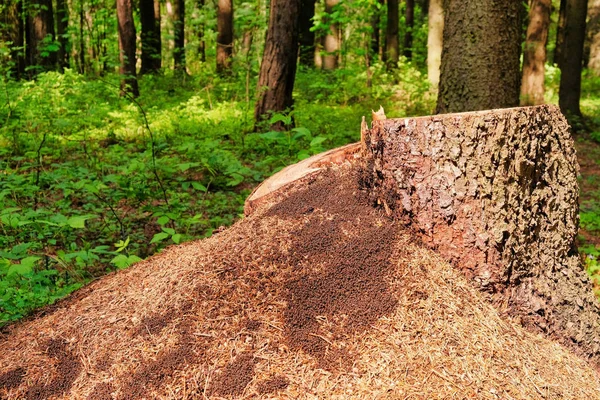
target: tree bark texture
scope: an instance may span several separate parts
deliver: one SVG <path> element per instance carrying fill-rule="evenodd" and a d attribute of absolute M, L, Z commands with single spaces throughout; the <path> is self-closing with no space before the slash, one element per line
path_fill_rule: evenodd
<path fill-rule="evenodd" d="M 173 0 L 172 4 L 173 8 L 173 12 L 172 16 L 173 20 L 174 42 L 173 52 L 174 68 L 176 72 L 185 73 L 186 64 L 185 57 L 185 0 Z"/>
<path fill-rule="evenodd" d="M 388 68 L 395 68 L 399 60 L 399 4 L 398 0 L 387 0 L 387 20 L 385 44 L 385 58 Z"/>
<path fill-rule="evenodd" d="M 233 32 L 233 0 L 218 0 L 217 19 L 217 73 L 224 73 L 230 71 L 231 67 L 231 59 L 233 52 L 233 41 L 234 37 Z"/>
<path fill-rule="evenodd" d="M 8 42 L 12 42 L 10 53 L 10 57 L 12 62 L 11 71 L 12 77 L 19 79 L 24 76 L 25 70 L 25 57 L 24 53 L 25 29 L 22 18 L 22 3 L 20 0 L 11 2 L 5 5 L 0 16 L 0 40 Z"/>
<path fill-rule="evenodd" d="M 560 0 L 557 28 L 554 56 L 553 62 L 560 68 L 562 68 L 561 64 L 564 50 L 565 31 L 566 21 L 566 16 L 567 0 Z"/>
<path fill-rule="evenodd" d="M 530 4 L 529 21 L 523 57 L 523 71 L 521 87 L 521 105 L 536 105 L 544 103 L 544 98 L 545 88 L 544 84 L 546 55 L 546 48 L 552 3 L 552 0 L 532 0 Z"/>
<path fill-rule="evenodd" d="M 324 39 L 324 52 L 322 64 L 323 69 L 330 70 L 337 68 L 340 48 L 340 39 L 339 24 L 331 19 L 331 15 L 333 12 L 335 7 L 339 4 L 339 0 L 325 0 L 325 14 L 329 25 L 329 29 Z"/>
<path fill-rule="evenodd" d="M 427 56 L 428 79 L 431 84 L 437 87 L 439 83 L 440 70 L 442 49 L 443 45 L 444 16 L 443 7 L 443 0 L 430 0 L 428 11 L 428 27 Z"/>
<path fill-rule="evenodd" d="M 567 0 L 566 11 L 566 22 L 564 32 L 564 44 L 561 69 L 561 77 L 559 91 L 559 104 L 561 109 L 569 118 L 573 116 L 581 116 L 580 103 L 582 63 L 586 21 L 587 7 L 587 0 Z"/>
<path fill-rule="evenodd" d="M 479 1 L 473 0 L 448 0 L 445 6 L 445 16 L 440 80 L 437 107 L 437 113 L 459 112 L 516 106 L 519 102 L 520 84 L 521 20 L 521 0 L 496 1 L 492 0 Z"/>
<path fill-rule="evenodd" d="M 405 33 L 403 47 L 403 55 L 408 59 L 412 59 L 413 32 L 414 24 L 414 14 L 415 0 L 406 0 L 405 21 Z"/>
<path fill-rule="evenodd" d="M 316 50 L 315 43 L 315 33 L 311 29 L 314 25 L 313 20 L 315 13 L 315 6 L 316 0 L 301 0 L 301 5 L 299 13 L 299 64 L 309 67 L 314 67 L 315 51 Z"/>
<path fill-rule="evenodd" d="M 586 36 L 589 46 L 589 53 L 587 65 L 588 69 L 595 75 L 600 75 L 600 0 L 589 0 L 588 9 L 588 20 L 586 28 Z"/>
<path fill-rule="evenodd" d="M 120 58 L 121 90 L 125 93 L 129 93 L 135 97 L 139 96 L 138 83 L 136 77 L 136 32 L 133 17 L 133 13 L 132 0 L 117 0 L 117 12 Z"/>
<path fill-rule="evenodd" d="M 265 47 L 260 72 L 258 84 L 258 98 L 255 109 L 255 120 L 258 124 L 268 113 L 283 111 L 293 106 L 293 100 L 292 95 L 295 77 L 298 48 L 298 13 L 300 5 L 300 0 L 271 0 L 269 24 L 267 32 Z"/>
<path fill-rule="evenodd" d="M 69 66 L 69 50 L 70 44 L 68 30 L 68 20 L 69 16 L 68 9 L 68 3 L 64 0 L 57 0 L 56 3 L 57 8 L 56 11 L 57 22 L 56 20 L 57 34 L 57 38 L 60 45 L 57 55 L 58 66 L 61 71 L 65 68 Z"/>
<path fill-rule="evenodd" d="M 525 325 L 557 338 L 597 364 L 600 360 L 600 310 L 589 280 L 581 264 L 576 247 L 578 228 L 578 165 L 568 124 L 556 106 L 540 106 L 407 119 L 374 120 L 372 129 L 363 128 L 365 163 L 364 181 L 367 187 L 372 187 L 373 202 L 412 225 L 423 241 L 460 269 L 484 290 L 490 292 L 496 304 L 504 304 L 505 311 L 521 318 Z"/>
<path fill-rule="evenodd" d="M 156 12 L 155 8 L 157 4 L 160 8 L 158 1 L 152 0 L 139 0 L 141 28 L 141 62 L 140 74 L 159 72 L 161 63 L 160 42 L 160 22 L 156 20 Z"/>
<path fill-rule="evenodd" d="M 27 38 L 27 51 L 28 65 L 41 67 L 41 70 L 50 70 L 54 68 L 56 64 L 56 51 L 47 51 L 47 46 L 55 40 L 55 33 L 52 0 L 38 0 L 28 5 L 27 11 L 28 17 L 27 23 L 28 27 Z"/>

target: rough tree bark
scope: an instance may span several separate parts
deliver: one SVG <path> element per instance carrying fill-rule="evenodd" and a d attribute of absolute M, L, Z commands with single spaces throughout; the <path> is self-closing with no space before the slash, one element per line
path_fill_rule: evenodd
<path fill-rule="evenodd" d="M 521 0 L 498 1 L 492 0 L 479 1 L 473 0 L 448 0 L 445 6 L 445 15 L 442 58 L 437 110 L 438 113 L 458 112 L 515 106 L 519 104 L 520 82 L 521 24 Z"/>
<path fill-rule="evenodd" d="M 414 14 L 415 0 L 406 0 L 405 21 L 405 33 L 403 47 L 403 55 L 408 59 L 412 59 L 413 32 L 414 24 Z"/>
<path fill-rule="evenodd" d="M 365 163 L 365 184 L 373 189 L 373 202 L 415 227 L 424 242 L 458 267 L 482 289 L 491 293 L 496 304 L 503 305 L 505 311 L 520 318 L 525 325 L 557 338 L 597 364 L 600 360 L 600 310 L 589 280 L 581 264 L 576 247 L 578 228 L 578 165 L 568 124 L 556 106 L 539 106 L 408 119 L 394 119 L 374 121 L 372 130 L 363 127 Z"/>
<path fill-rule="evenodd" d="M 544 98 L 545 88 L 544 84 L 546 55 L 546 48 L 552 3 L 552 0 L 533 0 L 530 2 L 529 21 L 523 57 L 523 71 L 521 89 L 521 105 L 536 105 L 544 103 Z"/>
<path fill-rule="evenodd" d="M 218 0 L 217 19 L 217 72 L 221 74 L 229 72 L 231 68 L 231 59 L 233 52 L 233 0 Z"/>
<path fill-rule="evenodd" d="M 340 47 L 340 37 L 339 26 L 336 22 L 332 21 L 330 15 L 333 11 L 335 6 L 339 5 L 339 0 L 325 0 L 325 12 L 329 25 L 329 29 L 324 39 L 324 50 L 325 54 L 323 55 L 322 66 L 324 70 L 332 70 L 337 68 Z"/>
<path fill-rule="evenodd" d="M 427 48 L 428 52 L 427 56 L 428 78 L 430 83 L 434 86 L 438 86 L 440 73 L 441 58 L 443 43 L 444 16 L 443 7 L 443 0 L 430 0 L 428 12 L 428 37 Z"/>
<path fill-rule="evenodd" d="M 56 15 L 57 19 L 56 23 L 57 31 L 57 38 L 60 45 L 57 55 L 58 67 L 62 71 L 69 66 L 69 45 L 68 22 L 69 15 L 67 2 L 64 0 L 56 0 Z"/>
<path fill-rule="evenodd" d="M 177 73 L 185 73 L 186 66 L 185 55 L 185 0 L 173 0 L 172 4 L 173 8 L 172 19 L 173 17 L 174 45 L 173 50 L 174 68 Z"/>
<path fill-rule="evenodd" d="M 267 32 L 265 47 L 260 72 L 258 84 L 258 98 L 254 114 L 257 125 L 271 112 L 285 111 L 293 106 L 293 100 L 292 95 L 295 77 L 298 48 L 298 13 L 300 5 L 300 0 L 271 0 L 269 24 Z"/>
<path fill-rule="evenodd" d="M 133 11 L 132 0 L 117 0 L 117 14 L 120 58 L 121 91 L 128 93 L 135 97 L 139 96 L 138 82 L 136 76 L 136 32 L 133 17 Z"/>
<path fill-rule="evenodd" d="M 589 0 L 588 10 L 587 37 L 589 44 L 589 57 L 587 65 L 588 69 L 596 75 L 600 75 L 600 0 Z"/>
<path fill-rule="evenodd" d="M 54 69 L 56 62 L 56 51 L 46 51 L 46 46 L 55 40 L 55 35 L 53 11 L 52 0 L 37 0 L 27 6 L 27 12 L 28 16 L 27 23 L 28 27 L 27 32 L 27 64 L 30 66 L 36 66 L 41 67 L 41 70 L 49 70 Z"/>
<path fill-rule="evenodd" d="M 396 68 L 399 58 L 399 40 L 398 36 L 399 30 L 399 5 L 398 0 L 387 0 L 387 21 L 385 43 L 385 60 L 388 68 Z"/>
<path fill-rule="evenodd" d="M 315 33 L 311 29 L 313 26 L 313 18 L 315 14 L 315 6 L 316 0 L 301 0 L 301 5 L 298 18 L 299 18 L 299 64 L 309 67 L 314 67 L 315 63 Z"/>
<path fill-rule="evenodd" d="M 585 32 L 587 8 L 587 0 L 567 0 L 566 11 L 566 20 L 564 32 L 564 46 L 562 55 L 561 70 L 561 77 L 559 91 L 559 104 L 562 112 L 566 114 L 568 118 L 581 116 L 580 102 L 583 49 L 585 37 Z"/>
<path fill-rule="evenodd" d="M 559 68 L 563 68 L 561 64 L 563 55 L 564 47 L 565 34 L 566 14 L 566 10 L 567 0 L 560 0 L 556 37 L 556 41 L 554 54 L 553 61 Z"/>
<path fill-rule="evenodd" d="M 141 33 L 141 63 L 140 74 L 159 72 L 160 68 L 160 60 L 161 56 L 160 49 L 160 22 L 156 20 L 156 6 L 160 7 L 160 2 L 153 0 L 140 0 L 139 5 L 140 9 Z"/>

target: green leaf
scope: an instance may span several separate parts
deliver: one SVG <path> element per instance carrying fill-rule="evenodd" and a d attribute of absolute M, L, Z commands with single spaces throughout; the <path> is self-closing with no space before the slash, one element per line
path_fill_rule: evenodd
<path fill-rule="evenodd" d="M 182 235 L 180 234 L 174 234 L 171 239 L 172 239 L 174 243 L 179 244 L 181 241 Z"/>
<path fill-rule="evenodd" d="M 165 232 L 161 232 L 154 235 L 150 243 L 157 243 L 162 241 L 170 236 L 172 236 Z"/>
<path fill-rule="evenodd" d="M 120 254 L 116 256 L 111 260 L 111 263 L 117 267 L 117 268 L 122 269 L 126 268 L 135 263 L 142 260 L 140 257 L 134 255 L 126 256 L 122 254 Z"/>
<path fill-rule="evenodd" d="M 164 215 L 159 218 L 158 217 L 157 223 L 162 226 L 163 225 L 167 224 L 170 220 L 171 219 L 167 216 L 164 216 Z"/>
<path fill-rule="evenodd" d="M 175 234 L 175 230 L 171 228 L 169 228 L 163 227 L 162 230 L 168 234 L 170 235 L 174 235 Z"/>
<path fill-rule="evenodd" d="M 33 256 L 31 257 L 27 257 L 21 260 L 20 264 L 12 264 L 9 268 L 7 272 L 7 277 L 15 274 L 24 275 L 30 273 L 33 269 L 36 262 L 42 258 Z"/>
<path fill-rule="evenodd" d="M 310 146 L 313 147 L 320 145 L 322 143 L 327 140 L 327 138 L 322 136 L 317 136 L 311 141 Z"/>
<path fill-rule="evenodd" d="M 67 224 L 71 227 L 75 229 L 81 229 L 85 228 L 85 221 L 97 217 L 94 215 L 85 215 L 81 216 L 74 216 L 70 218 L 67 220 Z"/>
<path fill-rule="evenodd" d="M 206 192 L 208 190 L 205 186 L 198 182 L 192 182 L 192 187 L 197 190 L 204 192 Z"/>
<path fill-rule="evenodd" d="M 309 136 L 311 135 L 311 133 L 307 128 L 301 127 L 296 128 L 292 129 L 292 132 L 296 132 L 291 139 L 296 140 L 302 137 Z"/>

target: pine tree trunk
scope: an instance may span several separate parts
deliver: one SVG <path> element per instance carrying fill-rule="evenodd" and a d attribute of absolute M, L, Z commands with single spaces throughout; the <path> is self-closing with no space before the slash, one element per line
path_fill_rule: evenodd
<path fill-rule="evenodd" d="M 136 32 L 133 17 L 133 13 L 132 0 L 117 0 L 117 12 L 120 58 L 121 90 L 130 94 L 135 97 L 139 96 L 138 83 L 136 77 Z"/>
<path fill-rule="evenodd" d="M 57 53 L 58 65 L 59 69 L 62 71 L 69 66 L 69 46 L 70 48 L 68 29 L 68 21 L 69 15 L 67 2 L 64 0 L 57 0 L 56 3 L 57 7 L 56 14 L 57 20 L 56 24 L 57 28 L 57 36 L 60 47 Z"/>
<path fill-rule="evenodd" d="M 28 14 L 27 51 L 28 65 L 33 66 L 38 66 L 43 71 L 51 70 L 55 68 L 57 55 L 55 51 L 47 51 L 46 46 L 55 40 L 55 35 L 53 11 L 52 0 L 39 0 L 28 5 Z"/>
<path fill-rule="evenodd" d="M 396 68 L 399 60 L 399 40 L 398 36 L 399 32 L 399 5 L 398 0 L 387 0 L 387 22 L 385 44 L 386 49 L 385 52 L 385 60 L 388 68 Z"/>
<path fill-rule="evenodd" d="M 141 63 L 140 74 L 142 74 L 158 72 L 161 64 L 156 62 L 156 59 L 160 59 L 161 56 L 159 48 L 160 36 L 160 27 L 159 23 L 156 19 L 155 5 L 160 3 L 154 0 L 139 0 L 141 28 L 142 30 L 140 35 L 142 48 L 141 55 Z M 157 25 L 158 27 L 158 37 L 157 34 Z"/>
<path fill-rule="evenodd" d="M 174 68 L 176 72 L 185 74 L 186 70 L 185 51 L 185 0 L 175 0 L 172 2 L 173 10 L 172 18 L 173 16 L 174 43 L 173 52 Z"/>
<path fill-rule="evenodd" d="M 204 22 L 200 22 L 198 29 L 198 38 L 199 42 L 198 51 L 201 63 L 206 61 L 206 52 L 205 31 L 205 27 Z M 205 0 L 197 0 L 197 6 L 200 13 L 204 13 Z"/>
<path fill-rule="evenodd" d="M 546 54 L 546 48 L 552 3 L 552 0 L 532 0 L 530 6 L 529 17 L 529 21 L 523 57 L 523 72 L 521 90 L 521 105 L 536 105 L 544 103 L 545 85 L 544 87 Z"/>
<path fill-rule="evenodd" d="M 373 202 L 415 228 L 423 241 L 460 269 L 483 290 L 490 293 L 494 302 L 511 315 L 521 319 L 525 326 L 559 339 L 564 344 L 598 364 L 600 360 L 600 309 L 578 255 L 576 244 L 578 229 L 578 165 L 568 124 L 556 106 L 539 106 L 406 119 L 374 120 L 372 129 L 363 128 L 365 163 L 364 181 L 373 194 Z"/>
<path fill-rule="evenodd" d="M 311 29 L 314 25 L 313 20 L 315 13 L 315 6 L 316 0 L 301 0 L 301 5 L 299 13 L 299 64 L 309 67 L 314 67 L 315 47 L 315 33 Z"/>
<path fill-rule="evenodd" d="M 233 52 L 233 0 L 218 0 L 217 19 L 217 72 L 221 74 L 231 71 L 231 59 Z"/>
<path fill-rule="evenodd" d="M 562 111 L 568 118 L 581 116 L 580 101 L 583 48 L 584 44 L 587 8 L 587 0 L 567 0 L 566 11 L 566 20 L 564 32 L 564 45 L 562 57 L 561 78 L 559 92 L 559 104 Z"/>
<path fill-rule="evenodd" d="M 562 68 L 562 60 L 564 49 L 565 34 L 566 18 L 566 12 L 567 0 L 560 0 L 560 4 L 559 11 L 557 27 L 557 32 L 553 62 L 560 68 Z"/>
<path fill-rule="evenodd" d="M 427 57 L 428 77 L 429 81 L 432 85 L 437 87 L 439 84 L 441 58 L 443 43 L 444 16 L 443 7 L 443 0 L 430 0 L 428 12 L 428 37 L 427 48 L 428 52 Z"/>
<path fill-rule="evenodd" d="M 255 109 L 255 120 L 258 125 L 270 112 L 278 112 L 290 109 L 293 105 L 292 95 L 295 77 L 298 48 L 298 14 L 301 0 L 271 0 L 270 17 L 265 46 L 258 84 L 258 91 L 259 95 Z"/>
<path fill-rule="evenodd" d="M 340 36 L 339 27 L 337 23 L 331 20 L 330 16 L 334 10 L 334 7 L 339 4 L 339 0 L 325 0 L 325 14 L 327 17 L 327 21 L 329 25 L 329 30 L 324 39 L 324 49 L 325 53 L 323 57 L 323 62 L 322 67 L 326 70 L 332 70 L 337 68 L 340 48 Z"/>
<path fill-rule="evenodd" d="M 449 0 L 445 6 L 445 15 L 442 59 L 437 109 L 438 113 L 458 112 L 515 106 L 519 104 L 521 35 L 521 0 L 496 1 L 492 0 L 479 1 L 473 0 Z"/>
<path fill-rule="evenodd" d="M 405 21 L 406 26 L 403 46 L 403 55 L 408 59 L 412 59 L 413 32 L 414 24 L 414 14 L 415 0 L 406 0 Z"/>
<path fill-rule="evenodd" d="M 589 59 L 587 66 L 590 71 L 596 75 L 600 75 L 600 0 L 591 0 L 588 9 L 588 19 L 587 30 L 590 44 Z"/>

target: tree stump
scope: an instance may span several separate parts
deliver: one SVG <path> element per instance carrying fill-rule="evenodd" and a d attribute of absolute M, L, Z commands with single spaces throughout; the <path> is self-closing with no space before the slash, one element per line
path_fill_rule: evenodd
<path fill-rule="evenodd" d="M 364 161 L 363 184 L 372 189 L 373 201 L 390 213 L 394 213 L 413 226 L 423 241 L 460 269 L 485 291 L 492 293 L 494 301 L 510 314 L 520 317 L 525 326 L 535 328 L 575 348 L 580 353 L 598 362 L 600 354 L 600 312 L 590 282 L 581 264 L 575 243 L 578 230 L 578 165 L 567 121 L 556 106 L 537 106 L 403 119 L 375 120 L 370 130 L 363 123 Z"/>

